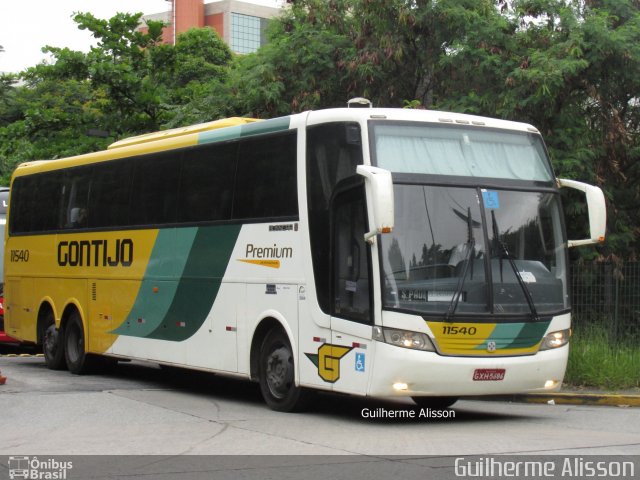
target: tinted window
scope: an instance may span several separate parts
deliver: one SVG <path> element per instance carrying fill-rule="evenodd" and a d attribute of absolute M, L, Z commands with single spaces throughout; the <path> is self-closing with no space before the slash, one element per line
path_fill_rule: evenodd
<path fill-rule="evenodd" d="M 61 172 L 53 172 L 18 178 L 14 182 L 14 199 L 16 203 L 16 208 L 11 214 L 11 232 L 37 232 L 55 230 L 58 226 L 58 209 L 61 197 Z"/>
<path fill-rule="evenodd" d="M 362 163 L 361 133 L 358 123 L 335 123 L 312 127 L 307 130 L 307 184 L 311 250 L 317 296 L 320 307 L 325 313 L 329 313 L 330 303 L 330 266 L 328 262 L 330 247 L 329 213 L 331 199 L 337 183 L 344 178 L 355 175 L 357 165 Z"/>
<path fill-rule="evenodd" d="M 285 217 L 298 215 L 297 196 L 296 161 L 296 133 L 245 140 L 240 143 L 233 210 L 233 218 L 239 219 L 269 217 Z"/>
<path fill-rule="evenodd" d="M 69 229 L 88 228 L 89 202 L 89 196 L 91 181 L 91 167 L 82 167 L 68 170 L 63 172 L 63 180 L 61 188 L 62 198 L 62 207 L 57 214 L 56 228 Z M 56 213 L 55 205 L 47 205 L 46 210 Z"/>
<path fill-rule="evenodd" d="M 12 184 L 12 196 L 14 200 L 12 206 L 10 218 L 10 232 L 15 233 L 24 232 L 29 230 L 29 218 L 30 200 L 26 192 L 30 178 L 32 177 L 17 177 Z"/>
<path fill-rule="evenodd" d="M 99 164 L 94 167 L 89 209 L 90 213 L 89 222 L 89 227 L 100 227 L 123 226 L 127 225 L 129 220 L 129 205 L 133 165 L 131 160 L 118 161 Z"/>
<path fill-rule="evenodd" d="M 12 190 L 14 206 L 11 215 L 11 233 L 40 232 L 71 229 L 100 228 L 174 224 L 178 222 L 203 222 L 224 220 L 297 216 L 296 136 L 294 132 L 219 144 L 214 144 L 117 160 L 101 162 L 92 165 L 16 178 Z"/>
<path fill-rule="evenodd" d="M 130 209 L 130 224 L 135 225 L 146 225 L 170 223 L 176 222 L 178 181 L 180 172 L 180 164 L 181 152 L 174 151 L 147 155 L 138 159 L 135 164 Z"/>
<path fill-rule="evenodd" d="M 231 218 L 234 178 L 236 166 L 236 154 L 238 147 L 237 143 L 216 145 L 208 145 L 185 151 L 180 183 L 179 206 L 179 222 L 193 222 L 227 220 Z"/>

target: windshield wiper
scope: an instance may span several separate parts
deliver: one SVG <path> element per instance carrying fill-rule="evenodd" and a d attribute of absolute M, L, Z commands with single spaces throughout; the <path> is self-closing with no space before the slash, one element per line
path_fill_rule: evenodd
<path fill-rule="evenodd" d="M 514 273 L 522 291 L 526 299 L 534 321 L 539 321 L 539 317 L 530 291 L 523 279 L 505 243 L 501 240 L 495 216 L 495 210 L 491 210 L 492 220 L 492 227 L 494 239 L 501 250 L 500 263 L 501 276 L 502 274 L 502 262 L 503 258 L 507 259 Z"/>
<path fill-rule="evenodd" d="M 470 208 L 469 206 L 466 218 L 468 231 L 468 235 L 466 244 L 466 252 L 463 260 L 464 266 L 462 275 L 458 280 L 456 290 L 445 315 L 445 320 L 450 321 L 451 317 L 454 313 L 458 305 L 462 292 L 466 276 L 470 265 L 472 265 L 471 257 L 475 249 L 475 238 L 473 233 L 473 229 Z"/>

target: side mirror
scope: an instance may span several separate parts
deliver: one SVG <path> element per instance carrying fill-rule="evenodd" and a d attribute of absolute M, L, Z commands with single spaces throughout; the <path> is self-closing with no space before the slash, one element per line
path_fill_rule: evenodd
<path fill-rule="evenodd" d="M 581 240 L 568 240 L 568 246 L 571 247 L 601 243 L 605 241 L 606 219 L 606 207 L 604 195 L 601 188 L 573 180 L 558 179 L 558 186 L 575 189 L 584 192 L 586 196 L 588 210 L 590 233 L 590 238 Z"/>
<path fill-rule="evenodd" d="M 378 234 L 392 232 L 394 225 L 394 199 L 392 177 L 391 172 L 387 170 L 375 167 L 363 165 L 358 165 L 356 170 L 357 174 L 365 177 L 365 182 L 367 199 L 367 203 L 373 211 L 374 224 L 371 231 L 365 234 L 365 241 L 371 243 L 371 239 Z"/>

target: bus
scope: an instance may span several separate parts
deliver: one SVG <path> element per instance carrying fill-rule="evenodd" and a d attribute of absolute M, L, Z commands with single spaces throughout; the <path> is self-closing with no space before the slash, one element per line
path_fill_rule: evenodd
<path fill-rule="evenodd" d="M 3 253 L 4 249 L 5 236 L 6 216 L 8 206 L 9 194 L 9 187 L 4 186 L 0 186 L 0 231 L 1 241 L 0 255 L 4 257 Z M 3 262 L 0 266 L 0 346 L 10 344 L 12 345 L 18 342 L 4 333 L 4 274 L 3 269 L 4 267 Z"/>
<path fill-rule="evenodd" d="M 555 177 L 540 132 L 529 124 L 421 109 L 338 108 L 300 113 L 268 120 L 234 118 L 117 141 L 104 151 L 57 160 L 28 162 L 18 166 L 12 177 L 5 258 L 6 288 L 6 331 L 14 338 L 43 345 L 46 366 L 82 375 L 104 359 L 139 360 L 230 375 L 257 382 L 267 406 L 280 411 L 301 410 L 314 390 L 373 397 L 405 396 L 420 406 L 447 408 L 460 397 L 559 390 L 567 362 L 572 319 L 568 283 L 568 247 L 603 242 L 606 222 L 604 196 L 598 187 Z M 563 187 L 581 190 L 589 210 L 589 237 L 567 241 L 559 190 Z"/>

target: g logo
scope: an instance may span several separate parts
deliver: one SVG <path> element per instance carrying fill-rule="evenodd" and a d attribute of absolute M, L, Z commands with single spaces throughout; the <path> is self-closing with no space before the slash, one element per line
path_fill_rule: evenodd
<path fill-rule="evenodd" d="M 318 368 L 318 374 L 325 382 L 334 383 L 340 378 L 340 359 L 342 358 L 354 348 L 336 345 L 324 344 L 319 347 L 317 354 L 304 353 Z"/>

